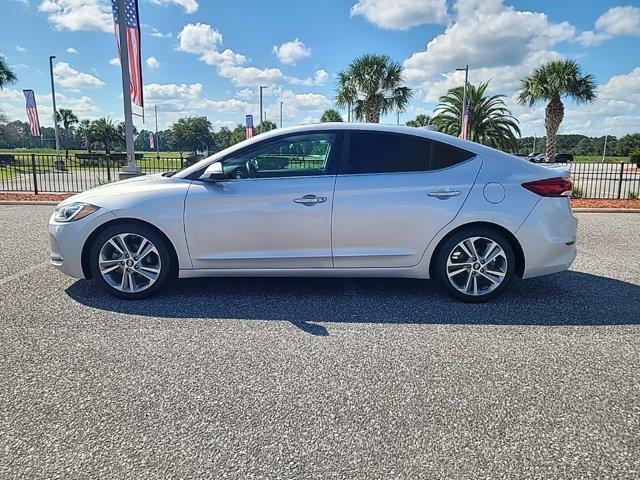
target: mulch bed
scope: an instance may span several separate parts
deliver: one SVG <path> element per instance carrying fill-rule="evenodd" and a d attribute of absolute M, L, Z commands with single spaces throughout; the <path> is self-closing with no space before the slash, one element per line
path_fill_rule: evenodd
<path fill-rule="evenodd" d="M 602 199 L 572 199 L 571 202 L 573 208 L 605 208 L 610 209 L 612 208 L 617 209 L 640 209 L 640 199 L 632 200 Z"/>
<path fill-rule="evenodd" d="M 633 200 L 597 199 L 572 199 L 571 202 L 573 208 L 591 208 L 640 209 L 640 199 Z M 25 193 L 0 193 L 0 201 L 61 201 L 71 196 L 73 194 L 39 194 L 37 195 Z"/>
<path fill-rule="evenodd" d="M 36 195 L 31 193 L 0 193 L 0 201 L 24 201 L 28 202 L 37 201 L 61 201 L 73 195 L 69 193 L 67 194 L 40 194 Z"/>

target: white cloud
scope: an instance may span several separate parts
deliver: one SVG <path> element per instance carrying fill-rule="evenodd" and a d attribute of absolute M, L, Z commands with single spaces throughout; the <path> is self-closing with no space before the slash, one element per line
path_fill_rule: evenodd
<path fill-rule="evenodd" d="M 101 30 L 107 32 L 113 32 L 113 19 L 110 7 L 108 4 L 99 0 L 43 0 L 39 7 L 39 11 L 47 14 L 49 22 L 58 30 Z"/>
<path fill-rule="evenodd" d="M 150 0 L 153 4 L 161 5 L 174 4 L 183 7 L 186 12 L 190 14 L 194 13 L 198 10 L 199 6 L 197 0 Z"/>
<path fill-rule="evenodd" d="M 208 24 L 196 23 L 197 24 L 188 23 L 181 31 L 178 35 L 178 38 L 180 43 L 178 49 L 189 53 L 200 54 L 210 51 L 215 50 L 222 41 L 222 35 Z"/>
<path fill-rule="evenodd" d="M 145 85 L 144 90 L 145 97 L 148 102 L 158 106 L 161 110 L 179 112 L 187 110 L 197 111 L 201 110 L 232 113 L 251 113 L 256 106 L 245 101 L 236 99 L 214 100 L 208 99 L 205 94 L 202 84 L 198 83 L 192 84 L 153 84 Z"/>
<path fill-rule="evenodd" d="M 26 52 L 27 50 L 19 45 L 16 45 L 16 50 L 19 52 Z"/>
<path fill-rule="evenodd" d="M 284 43 L 278 47 L 274 45 L 272 50 L 282 63 L 289 65 L 295 65 L 297 61 L 311 56 L 311 49 L 297 38 L 292 41 Z"/>
<path fill-rule="evenodd" d="M 617 6 L 609 9 L 596 20 L 594 31 L 586 31 L 581 33 L 576 40 L 584 46 L 590 46 L 597 45 L 616 36 L 640 36 L 640 8 L 635 6 Z"/>
<path fill-rule="evenodd" d="M 222 53 L 217 49 L 222 40 L 222 35 L 208 24 L 197 24 L 189 24 L 184 27 L 178 36 L 180 43 L 178 50 L 200 55 L 200 60 L 210 65 L 217 67 L 218 73 L 221 77 L 230 79 L 236 86 L 254 86 L 260 83 L 265 84 L 274 84 L 282 80 L 284 76 L 278 68 L 258 68 L 251 66 L 246 66 L 247 58 L 243 55 L 226 48 Z"/>
<path fill-rule="evenodd" d="M 70 108 L 79 116 L 85 118 L 96 118 L 102 111 L 89 96 L 71 97 L 62 92 L 56 92 L 57 108 Z M 27 120 L 24 108 L 24 97 L 22 91 L 11 89 L 4 89 L 0 91 L 0 102 L 7 117 L 11 120 L 19 119 L 23 121 Z M 53 124 L 52 117 L 52 98 L 50 92 L 42 92 L 36 91 L 35 94 L 41 121 L 43 125 L 48 126 Z"/>
<path fill-rule="evenodd" d="M 325 84 L 327 79 L 329 78 L 329 74 L 325 70 L 321 69 L 316 71 L 314 77 L 308 77 L 304 79 L 300 79 L 295 77 L 287 77 L 287 81 L 293 85 L 316 86 L 321 86 Z"/>
<path fill-rule="evenodd" d="M 149 27 L 153 30 L 152 31 L 149 35 L 153 37 L 160 38 L 170 38 L 174 35 L 170 32 L 163 32 L 153 27 Z"/>
<path fill-rule="evenodd" d="M 80 72 L 70 67 L 68 63 L 62 62 L 57 62 L 53 69 L 57 84 L 71 89 L 94 88 L 99 88 L 104 86 L 105 82 L 90 74 Z"/>
<path fill-rule="evenodd" d="M 121 65 L 120 60 L 118 57 L 113 57 L 115 58 L 110 59 L 108 63 L 113 66 L 117 66 L 119 67 Z"/>
<path fill-rule="evenodd" d="M 158 69 L 161 65 L 161 64 L 157 59 L 156 57 L 152 56 L 148 58 L 147 58 L 145 64 L 146 62 L 147 67 L 153 70 Z"/>
<path fill-rule="evenodd" d="M 359 0 L 350 10 L 351 16 L 361 15 L 369 22 L 383 29 L 390 29 L 405 30 L 415 26 L 428 23 L 433 24 L 438 24 L 445 23 L 447 18 L 447 9 L 446 0 Z"/>
<path fill-rule="evenodd" d="M 255 91 L 250 89 L 241 89 L 236 92 L 236 96 L 241 99 L 248 100 L 253 99 L 255 95 Z"/>
<path fill-rule="evenodd" d="M 625 35 L 640 36 L 640 7 L 632 6 L 618 6 L 610 9 L 597 19 L 595 26 L 598 31 L 614 36 L 620 36 Z"/>
<path fill-rule="evenodd" d="M 75 48 L 71 47 L 70 47 L 66 49 L 67 53 L 72 54 L 78 54 L 78 52 Z"/>

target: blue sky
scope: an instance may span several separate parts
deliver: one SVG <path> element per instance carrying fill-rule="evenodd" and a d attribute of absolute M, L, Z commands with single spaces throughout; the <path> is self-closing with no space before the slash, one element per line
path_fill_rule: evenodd
<path fill-rule="evenodd" d="M 267 117 L 276 120 L 280 101 L 284 101 L 285 125 L 317 121 L 323 110 L 331 107 L 336 74 L 362 53 L 385 53 L 405 66 L 407 81 L 416 95 L 402 121 L 433 111 L 439 97 L 450 87 L 462 84 L 462 77 L 454 68 L 470 64 L 470 82 L 491 80 L 491 92 L 507 94 L 507 102 L 521 122 L 523 135 L 544 133 L 544 105 L 524 109 L 512 100 L 520 78 L 541 63 L 554 58 L 575 58 L 587 72 L 594 73 L 600 86 L 597 104 L 588 107 L 569 104 L 561 132 L 593 135 L 622 134 L 640 130 L 640 7 L 639 1 L 579 0 L 353 0 L 317 1 L 139 0 L 143 35 L 144 81 L 148 116 L 158 104 L 162 129 L 183 115 L 206 115 L 216 126 L 240 123 L 247 112 L 258 116 L 257 85 L 268 85 L 265 95 Z M 19 82 L 0 92 L 0 106 L 9 118 L 26 119 L 21 89 L 34 88 L 41 108 L 42 124 L 50 124 L 51 104 L 48 71 L 48 55 L 57 55 L 56 74 L 59 107 L 70 107 L 82 117 L 122 116 L 120 69 L 114 64 L 115 44 L 107 0 L 2 0 L 3 21 L 0 51 L 19 76 Z M 382 121 L 396 122 L 393 114 Z"/>

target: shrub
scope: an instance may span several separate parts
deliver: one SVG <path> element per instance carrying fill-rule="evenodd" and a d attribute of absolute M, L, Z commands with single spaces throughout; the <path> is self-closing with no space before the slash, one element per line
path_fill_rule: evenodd
<path fill-rule="evenodd" d="M 11 154 L 0 154 L 0 166 L 7 166 L 12 165 L 16 163 L 15 156 Z"/>
<path fill-rule="evenodd" d="M 573 188 L 571 195 L 571 198 L 575 199 L 579 199 L 583 197 L 583 191 L 581 187 L 577 185 L 574 185 Z"/>
<path fill-rule="evenodd" d="M 631 163 L 636 163 L 636 164 L 640 169 L 640 148 L 638 148 L 630 152 L 629 159 Z"/>
<path fill-rule="evenodd" d="M 628 199 L 633 200 L 637 200 L 638 198 L 638 193 L 631 191 L 629 191 L 628 194 Z"/>

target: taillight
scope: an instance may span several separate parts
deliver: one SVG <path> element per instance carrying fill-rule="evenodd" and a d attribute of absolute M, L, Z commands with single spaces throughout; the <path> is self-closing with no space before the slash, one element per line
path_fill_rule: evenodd
<path fill-rule="evenodd" d="M 543 197 L 553 197 L 570 196 L 572 189 L 572 182 L 566 178 L 558 177 L 547 179 L 523 183 L 522 186 L 528 190 Z"/>

